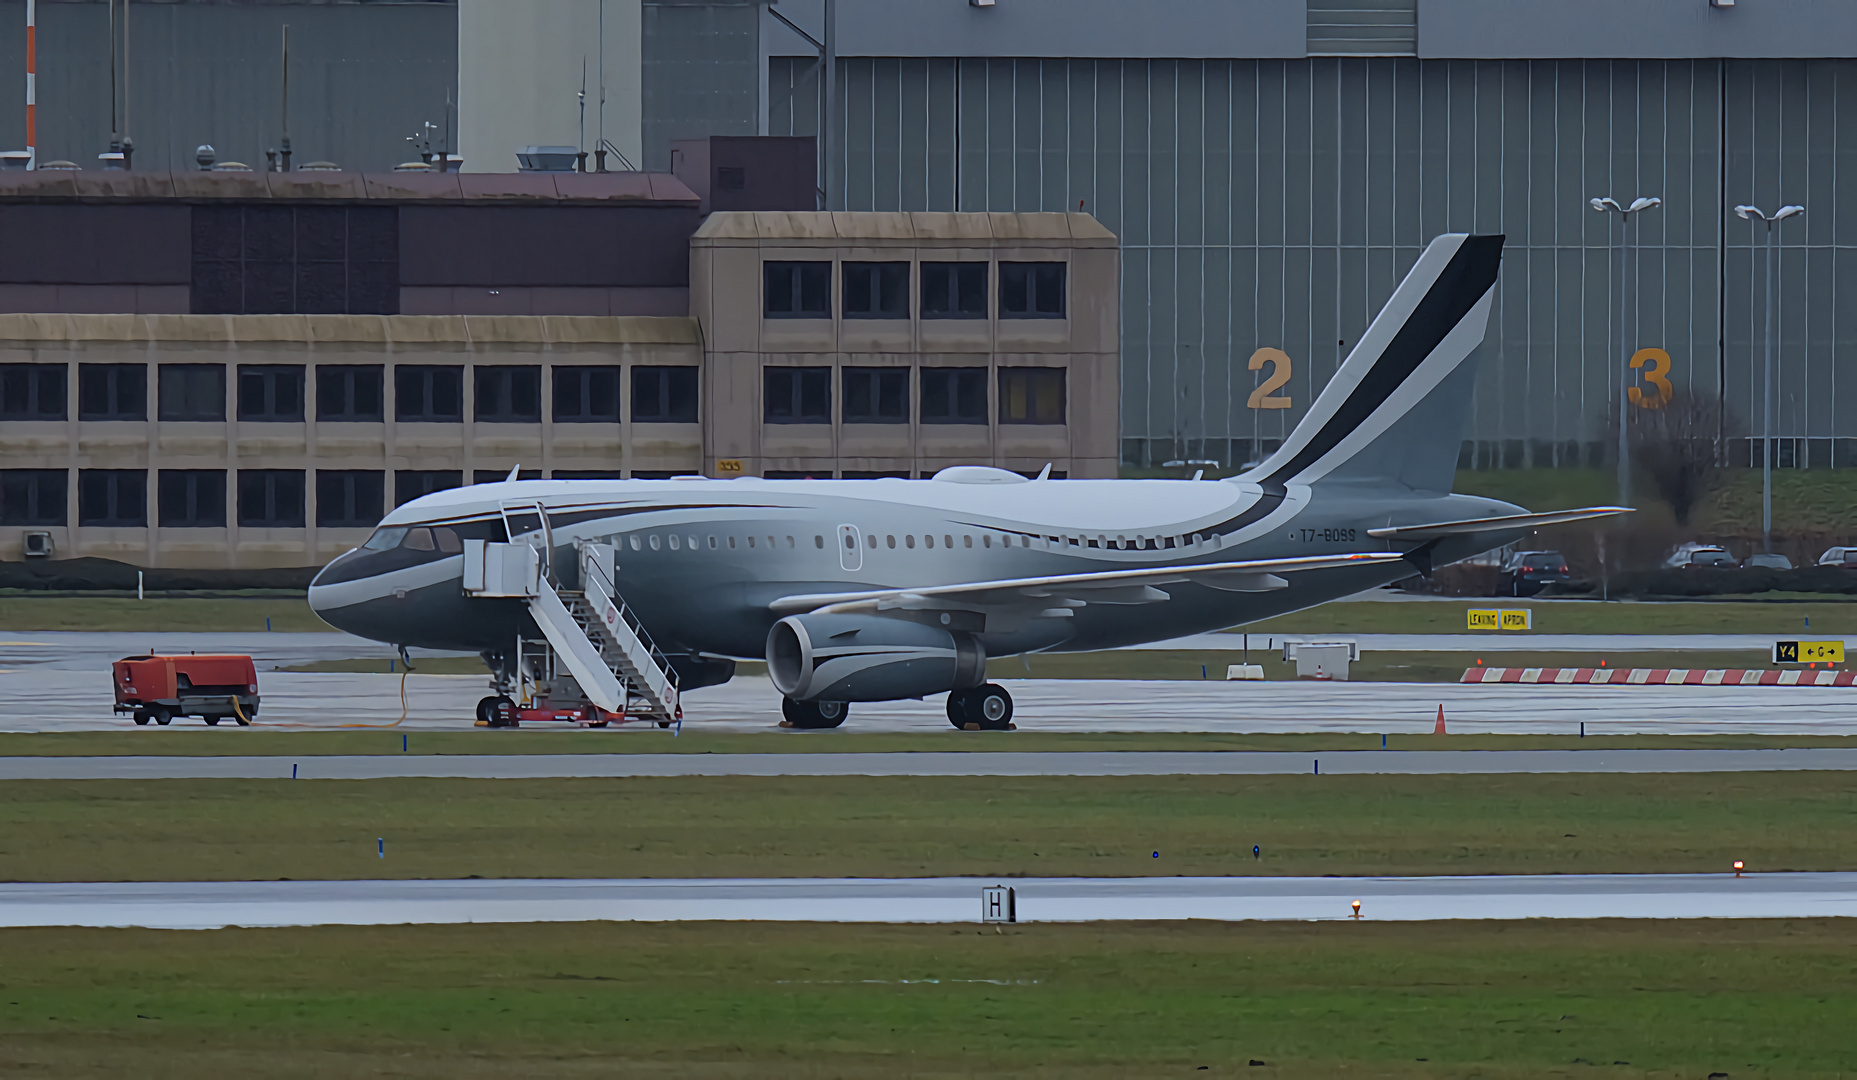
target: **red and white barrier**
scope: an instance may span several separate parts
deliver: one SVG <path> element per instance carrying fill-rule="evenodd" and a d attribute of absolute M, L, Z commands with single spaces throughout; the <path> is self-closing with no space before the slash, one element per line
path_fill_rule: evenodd
<path fill-rule="evenodd" d="M 1857 682 L 1857 671 L 1845 670 L 1707 669 L 1516 668 L 1506 667 L 1478 667 L 1465 670 L 1461 683 L 1495 683 L 1601 685 L 1807 686 L 1850 686 Z"/>

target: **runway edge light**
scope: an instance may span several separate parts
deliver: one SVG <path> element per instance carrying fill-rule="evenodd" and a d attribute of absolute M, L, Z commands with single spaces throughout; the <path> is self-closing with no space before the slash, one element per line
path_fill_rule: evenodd
<path fill-rule="evenodd" d="M 1361 902 L 1357 899 L 1351 902 L 1352 909 L 1351 918 L 1357 919 L 1361 919 Z"/>
<path fill-rule="evenodd" d="M 1740 878 L 1743 876 L 1744 864 L 1742 860 L 1736 860 L 1732 863 L 1735 878 Z"/>

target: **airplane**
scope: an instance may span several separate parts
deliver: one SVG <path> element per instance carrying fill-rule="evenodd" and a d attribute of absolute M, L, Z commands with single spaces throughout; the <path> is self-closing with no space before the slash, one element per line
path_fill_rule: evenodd
<path fill-rule="evenodd" d="M 394 646 L 480 652 L 504 695 L 520 677 L 522 638 L 537 638 L 536 616 L 523 600 L 466 591 L 467 562 L 498 545 L 529 544 L 544 566 L 571 566 L 570 553 L 592 544 L 609 553 L 612 589 L 657 646 L 680 692 L 728 681 L 738 659 L 765 659 L 788 727 L 838 727 L 854 703 L 947 695 L 947 715 L 956 728 L 1010 728 L 1012 696 L 986 676 L 988 660 L 1025 654 L 1103 650 L 1225 629 L 1356 594 L 1511 543 L 1538 527 L 1630 512 L 1605 506 L 1537 515 L 1501 500 L 1451 493 L 1503 246 L 1501 235 L 1446 234 L 1433 239 L 1294 430 L 1268 459 L 1229 479 L 1036 479 L 988 466 L 950 466 L 929 479 L 823 480 L 512 480 L 434 492 L 390 511 L 366 543 L 325 565 L 307 591 L 311 607 L 331 626 Z M 498 698 L 486 698 L 478 713 L 496 723 Z"/>

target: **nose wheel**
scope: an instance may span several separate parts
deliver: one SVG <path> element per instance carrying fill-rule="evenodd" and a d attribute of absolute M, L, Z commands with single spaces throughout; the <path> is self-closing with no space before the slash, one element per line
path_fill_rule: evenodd
<path fill-rule="evenodd" d="M 1016 727 L 1011 723 L 1013 704 L 1010 694 L 1001 686 L 989 683 L 978 687 L 951 691 L 947 700 L 947 714 L 950 722 L 955 728 L 963 730 L 1012 730 Z"/>

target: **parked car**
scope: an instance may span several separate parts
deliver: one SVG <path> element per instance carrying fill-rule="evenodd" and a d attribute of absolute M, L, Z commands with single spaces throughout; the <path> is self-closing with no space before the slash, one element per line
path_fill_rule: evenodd
<path fill-rule="evenodd" d="M 1850 569 L 1857 569 L 1857 547 L 1833 547 L 1826 550 L 1817 561 L 1819 566 L 1835 566 Z"/>
<path fill-rule="evenodd" d="M 1757 553 L 1752 555 L 1741 564 L 1743 569 L 1764 569 L 1790 571 L 1795 568 L 1787 556 L 1776 553 Z"/>
<path fill-rule="evenodd" d="M 1504 562 L 1499 580 L 1499 592 L 1507 592 L 1513 596 L 1531 596 L 1540 592 L 1547 584 L 1569 580 L 1568 566 L 1563 554 L 1553 551 L 1522 551 L 1511 554 Z"/>
<path fill-rule="evenodd" d="M 1739 564 L 1726 549 L 1716 545 L 1686 544 L 1679 547 L 1666 561 L 1666 567 L 1681 569 L 1735 569 Z"/>

